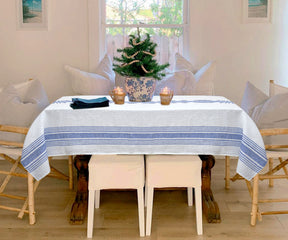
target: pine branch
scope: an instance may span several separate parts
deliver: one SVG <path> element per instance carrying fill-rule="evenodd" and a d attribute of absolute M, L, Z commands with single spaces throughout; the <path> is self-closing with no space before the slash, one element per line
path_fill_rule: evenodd
<path fill-rule="evenodd" d="M 125 48 L 121 49 L 117 49 L 117 52 L 122 53 L 120 57 L 114 57 L 114 60 L 120 64 L 113 64 L 113 70 L 123 76 L 138 77 L 146 76 L 147 77 L 152 77 L 159 80 L 166 75 L 162 71 L 170 65 L 168 64 L 159 65 L 154 58 L 156 55 L 156 50 L 157 44 L 151 41 L 151 38 L 149 34 L 146 34 L 146 37 L 143 41 L 138 31 L 138 37 L 131 35 L 129 37 L 129 46 Z"/>

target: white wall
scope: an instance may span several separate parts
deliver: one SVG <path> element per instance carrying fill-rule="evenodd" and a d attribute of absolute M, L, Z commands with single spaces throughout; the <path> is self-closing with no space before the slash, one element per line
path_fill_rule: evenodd
<path fill-rule="evenodd" d="M 274 6 L 273 11 L 273 24 L 259 23 L 242 24 L 242 0 L 190 0 L 191 16 L 190 58 L 193 63 L 199 67 L 211 60 L 217 60 L 217 75 L 215 81 L 216 95 L 223 95 L 240 104 L 246 81 L 250 81 L 268 94 L 268 80 L 273 79 L 282 84 L 288 86 L 288 0 L 272 0 Z M 91 13 L 91 7 L 99 0 L 88 0 L 89 6 L 86 0 L 48 0 L 48 11 L 49 31 L 22 31 L 16 30 L 16 9 L 14 0 L 0 0 L 0 88 L 9 82 L 16 83 L 32 77 L 38 78 L 43 84 L 51 101 L 63 95 L 73 94 L 67 75 L 62 68 L 66 63 L 84 70 L 93 69 L 93 63 L 91 66 L 91 59 L 98 59 L 97 49 L 92 49 L 93 43 L 89 43 L 88 30 L 98 33 L 97 24 L 88 24 L 88 13 Z M 92 58 L 89 52 L 89 45 L 92 52 Z"/>
<path fill-rule="evenodd" d="M 217 61 L 217 76 L 215 82 L 215 91 L 217 95 L 223 95 L 240 104 L 246 81 L 250 81 L 268 94 L 268 83 L 271 78 L 282 84 L 288 86 L 288 70 L 287 66 L 288 54 L 288 0 L 272 0 L 274 8 L 273 13 L 272 24 L 262 23 L 243 23 L 242 18 L 242 0 L 190 0 L 191 4 L 191 48 L 190 52 L 191 60 L 200 67 L 211 59 Z"/>
<path fill-rule="evenodd" d="M 87 0 L 48 0 L 48 17 L 49 31 L 16 30 L 16 7 L 15 0 L 0 0 L 0 87 L 5 86 L 8 82 L 17 83 L 25 80 L 31 77 L 39 79 L 43 84 L 51 101 L 63 95 L 69 95 L 73 92 L 63 68 L 64 64 L 70 64 L 86 70 L 88 66 L 88 41 L 87 4 Z"/>

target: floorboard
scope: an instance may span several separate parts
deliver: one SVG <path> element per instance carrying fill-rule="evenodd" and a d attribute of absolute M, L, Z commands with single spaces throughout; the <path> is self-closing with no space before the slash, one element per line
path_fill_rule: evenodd
<path fill-rule="evenodd" d="M 204 236 L 197 236 L 195 222 L 195 211 L 193 207 L 187 207 L 186 191 L 181 190 L 155 191 L 151 237 L 139 238 L 137 207 L 137 198 L 136 191 L 101 191 L 100 210 L 95 210 L 94 231 L 93 239 L 103 240 L 122 239 L 181 240 L 191 239 L 200 240 L 227 240 L 236 239 L 247 240 L 268 239 L 287 240 L 288 228 L 288 215 L 279 215 L 263 216 L 263 221 L 257 223 L 256 227 L 249 226 L 251 202 L 244 181 L 239 181 L 231 184 L 231 190 L 224 190 L 224 159 L 217 159 L 216 164 L 212 171 L 212 188 L 220 209 L 222 222 L 214 224 L 208 224 L 204 217 L 203 228 Z M 76 193 L 68 188 L 68 182 L 50 178 L 46 178 L 41 182 L 35 198 L 36 206 L 36 224 L 31 227 L 28 223 L 28 215 L 24 216 L 23 220 L 18 219 L 16 213 L 0 209 L 0 239 L 7 239 L 20 240 L 26 239 L 61 240 L 86 239 L 86 222 L 82 225 L 69 225 L 69 218 L 70 209 Z M 284 195 L 288 199 L 287 180 L 282 180 L 273 188 L 269 188 L 267 183 L 261 183 L 260 190 L 263 194 Z M 21 179 L 12 182 L 9 188 L 25 194 L 25 182 Z M 54 164 L 64 171 L 68 171 L 67 161 L 55 159 Z M 4 161 L 0 161 L 0 168 L 7 168 L 9 164 Z M 232 169 L 236 169 L 237 160 L 231 160 Z M 276 208 L 275 204 L 270 204 L 265 208 L 272 209 Z M 284 207 L 288 208 L 287 203 Z"/>

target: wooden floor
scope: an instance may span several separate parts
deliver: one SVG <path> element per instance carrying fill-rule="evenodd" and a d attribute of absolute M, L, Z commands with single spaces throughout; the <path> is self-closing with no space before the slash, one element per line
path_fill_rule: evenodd
<path fill-rule="evenodd" d="M 287 240 L 288 230 L 288 215 L 263 216 L 263 221 L 257 223 L 256 227 L 250 227 L 250 199 L 244 182 L 231 183 L 231 190 L 224 190 L 224 159 L 218 159 L 212 173 L 214 195 L 220 207 L 222 222 L 215 224 L 208 224 L 205 218 L 203 224 L 204 236 L 197 236 L 195 222 L 195 211 L 193 207 L 188 207 L 186 201 L 186 192 L 181 190 L 155 191 L 151 237 L 139 238 L 136 191 L 102 191 L 100 209 L 95 211 L 94 233 L 93 239 L 105 240 L 138 239 L 168 240 L 201 239 L 226 240 L 237 239 L 241 240 L 260 239 Z M 86 222 L 82 225 L 70 225 L 68 220 L 71 206 L 74 199 L 74 192 L 68 189 L 68 183 L 60 180 L 46 178 L 41 183 L 36 195 L 36 224 L 31 227 L 28 223 L 28 215 L 21 220 L 16 218 L 16 213 L 0 209 L 0 239 L 6 239 L 21 240 L 25 239 L 34 240 L 61 240 L 86 239 Z M 260 190 L 265 193 L 282 194 L 288 196 L 288 180 L 284 180 L 273 188 L 269 188 L 266 183 L 261 183 Z M 24 182 L 15 180 L 10 187 L 25 193 L 22 188 Z M 66 171 L 66 161 L 56 160 L 56 165 Z M 0 168 L 5 168 L 9 164 L 0 160 Z M 232 162 L 232 168 L 236 168 L 236 160 Z M 273 209 L 276 205 L 270 204 L 268 208 Z"/>

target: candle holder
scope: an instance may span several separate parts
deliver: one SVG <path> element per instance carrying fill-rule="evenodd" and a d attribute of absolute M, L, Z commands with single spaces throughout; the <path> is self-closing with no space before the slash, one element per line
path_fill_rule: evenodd
<path fill-rule="evenodd" d="M 111 91 L 109 91 L 109 94 L 115 104 L 124 104 L 125 100 L 125 98 L 126 94 L 122 88 L 118 87 L 116 88 L 115 88 Z"/>
<path fill-rule="evenodd" d="M 162 89 L 160 93 L 160 98 L 162 106 L 163 105 L 169 105 L 173 97 L 173 90 L 170 89 L 166 87 Z"/>

